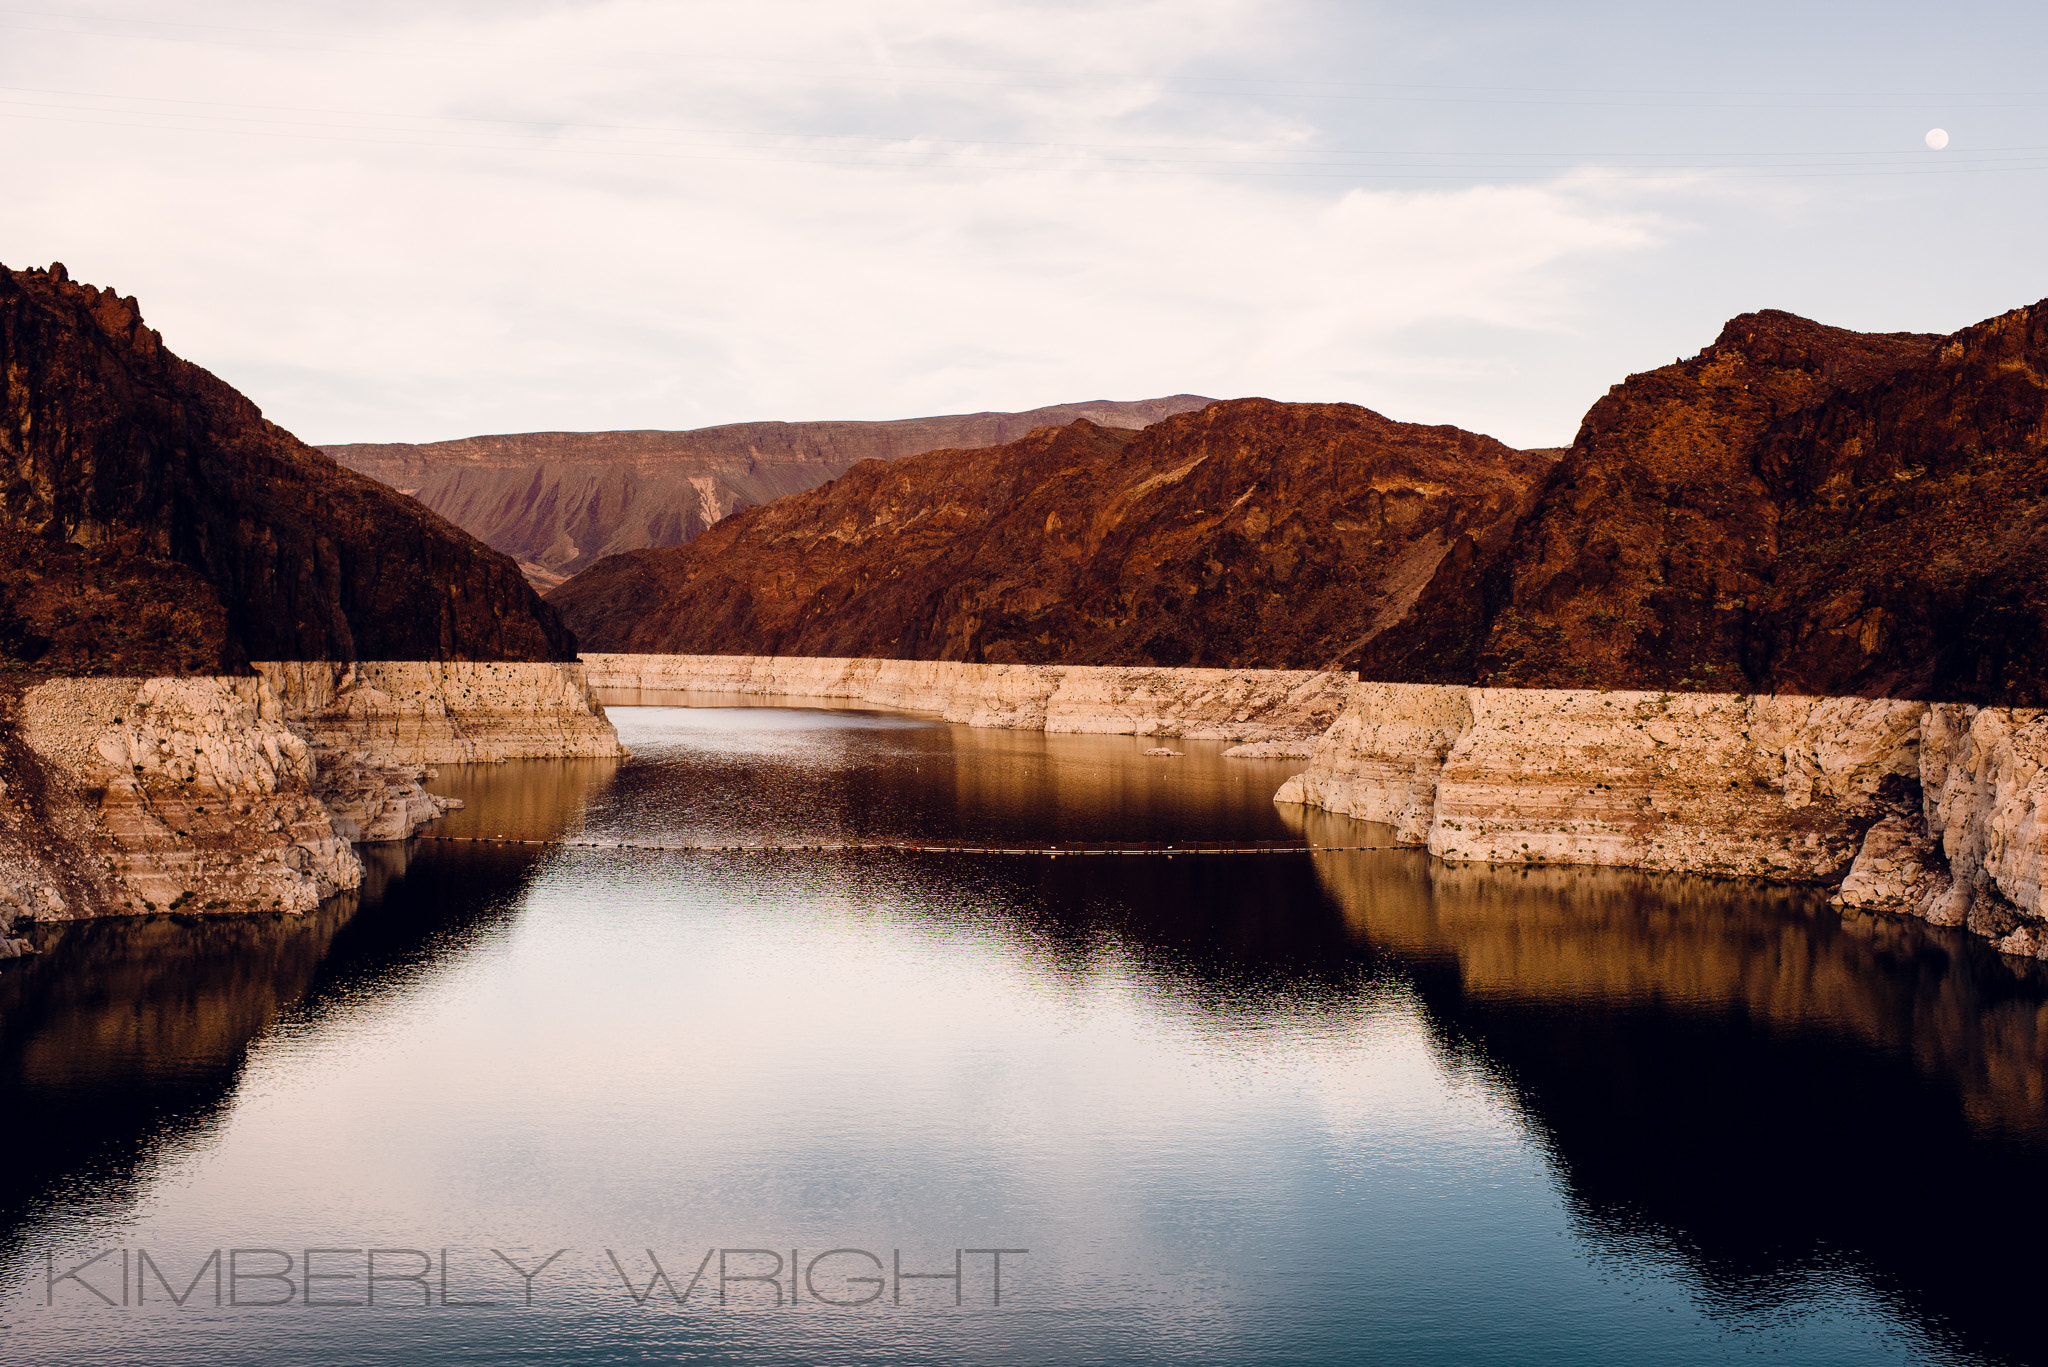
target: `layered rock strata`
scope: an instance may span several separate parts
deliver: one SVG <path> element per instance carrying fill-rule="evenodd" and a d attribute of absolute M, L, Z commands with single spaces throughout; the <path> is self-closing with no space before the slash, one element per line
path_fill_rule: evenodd
<path fill-rule="evenodd" d="M 286 724 L 280 700 L 260 677 L 56 680 L 28 691 L 22 701 L 18 735 L 43 770 L 40 809 L 20 813 L 27 834 L 42 817 L 40 851 L 46 857 L 39 919 L 158 910 L 309 910 L 323 898 L 360 883 L 361 866 L 321 795 L 322 778 L 365 789 L 362 774 L 320 774 L 308 739 Z M 416 806 L 423 820 L 441 810 L 407 774 L 378 792 L 378 805 Z"/>
<path fill-rule="evenodd" d="M 589 683 L 620 701 L 641 693 L 679 692 L 851 700 L 894 709 L 931 713 L 967 725 L 1063 733 L 1122 734 L 1250 742 L 1296 742 L 1326 730 L 1342 711 L 1353 680 L 1349 675 L 1320 671 L 973 664 L 959 662 L 769 656 L 588 654 L 583 657 Z"/>
<path fill-rule="evenodd" d="M 1606 865 L 1834 884 L 1846 905 L 1908 912 L 1945 925 L 1967 925 L 2012 953 L 2048 956 L 2043 870 L 2048 864 L 2048 723 L 2034 711 L 1898 700 L 1519 689 L 1364 683 L 1319 743 L 1306 770 L 1285 784 L 1275 797 L 1394 827 L 1396 838 L 1451 861 Z"/>
<path fill-rule="evenodd" d="M 1083 402 L 1010 413 L 994 412 L 890 421 L 753 422 L 684 431 L 551 432 L 487 436 L 425 444 L 355 444 L 323 447 L 338 463 L 398 488 L 494 548 L 516 558 L 534 585 L 551 588 L 598 559 L 627 551 L 684 544 L 730 513 L 822 485 L 864 459 L 893 460 L 933 450 L 997 445 L 1018 439 L 1037 428 L 1085 419 L 1107 427 L 1137 428 L 1213 402 L 1200 396 L 1178 395 L 1154 400 Z"/>
<path fill-rule="evenodd" d="M 318 748 L 327 753 L 374 755 L 379 761 L 407 765 L 500 761 L 514 758 L 607 757 L 623 754 L 615 731 L 590 691 L 582 664 L 504 663 L 460 661 L 388 661 L 341 664 L 329 662 L 266 662 L 255 666 Z"/>
<path fill-rule="evenodd" d="M 623 753 L 576 665 L 378 662 L 353 665 L 265 664 L 254 676 L 59 679 L 14 696 L 3 727 L 6 772 L 0 779 L 0 941 L 0 958 L 19 949 L 20 922 L 155 911 L 307 911 L 325 897 L 360 884 L 363 869 L 352 844 L 403 839 L 451 805 L 422 788 L 437 763 Z"/>

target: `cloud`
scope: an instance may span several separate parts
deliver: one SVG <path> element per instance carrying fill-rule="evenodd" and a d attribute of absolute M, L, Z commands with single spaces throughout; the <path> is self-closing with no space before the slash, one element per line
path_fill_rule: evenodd
<path fill-rule="evenodd" d="M 0 258 L 15 266 L 61 257 L 77 276 L 136 292 L 173 347 L 216 370 L 309 440 L 427 439 L 499 430 L 692 425 L 766 417 L 877 417 L 1184 391 L 1364 401 L 1416 420 L 1442 420 L 1417 378 L 1500 370 L 1502 337 L 1554 335 L 1580 324 L 1587 271 L 1668 239 L 1655 194 L 1615 176 L 1565 170 L 1536 183 L 1377 189 L 1313 146 L 1326 132 L 1228 75 L 1302 40 L 1281 8 L 1218 0 L 1120 4 L 612 4 L 386 6 L 331 20 L 320 9 L 214 9 L 205 28 L 114 6 L 0 70 L 16 132 Z M 1558 439 L 1590 397 L 1568 391 L 1543 402 L 1467 403 L 1457 415 L 1527 439 Z M 1463 352 L 1417 350 L 1414 337 L 1452 332 Z"/>

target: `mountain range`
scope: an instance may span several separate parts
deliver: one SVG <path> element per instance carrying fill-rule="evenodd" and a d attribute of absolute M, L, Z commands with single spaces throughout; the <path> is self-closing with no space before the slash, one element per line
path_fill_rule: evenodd
<path fill-rule="evenodd" d="M 990 412 L 890 421 L 751 422 L 680 431 L 547 432 L 485 436 L 426 444 L 348 444 L 323 447 L 337 462 L 399 489 L 517 561 L 535 586 L 548 589 L 608 554 L 685 544 L 732 512 L 816 487 L 864 460 L 891 460 L 939 448 L 999 445 L 1022 437 L 1034 428 L 1083 418 L 1110 427 L 1137 428 L 1211 402 L 1196 395 L 1178 395 L 1162 399 L 1071 403 L 1017 412 Z"/>
<path fill-rule="evenodd" d="M 2029 707 L 2048 703 L 2048 302 L 2018 309 L 1948 335 L 1850 332 L 1771 310 L 1738 316 L 1698 355 L 1627 378 L 1592 405 L 1569 449 L 1526 452 L 1454 427 L 1405 424 L 1353 405 L 1169 399 L 886 423 L 746 424 L 694 433 L 537 434 L 422 447 L 342 447 L 372 478 L 293 438 L 225 383 L 168 351 L 133 299 L 72 281 L 61 267 L 0 273 L 0 662 L 41 673 L 237 673 L 254 660 L 569 660 L 578 651 L 824 654 L 969 661 L 1344 668 L 1381 681 L 1912 697 Z M 514 562 L 409 495 L 432 487 L 521 531 L 547 572 L 588 565 L 541 601 Z M 704 494 L 697 514 L 656 513 L 677 480 Z M 634 537 L 685 541 L 592 558 Z"/>
<path fill-rule="evenodd" d="M 684 549 L 639 551 L 602 561 L 550 595 L 591 649 L 638 652 L 888 656 L 994 662 L 1286 667 L 1345 659 L 1406 613 L 1452 546 L 1498 541 L 1553 460 L 1466 431 L 1393 422 L 1361 407 L 1226 401 L 1131 432 L 1079 420 L 997 447 L 863 463 L 827 486 L 728 518 Z"/>
<path fill-rule="evenodd" d="M 1359 407 L 1236 400 L 1123 433 L 1081 420 L 1000 447 L 857 465 L 831 484 L 732 516 L 687 546 L 605 558 L 548 595 L 589 651 L 826 654 L 984 661 L 1343 668 L 1385 681 L 1916 697 L 2019 706 L 2048 705 L 2048 304 L 2040 303 L 1946 335 L 1856 333 L 1770 310 L 1737 317 L 1697 356 L 1628 378 L 1596 403 L 1563 453 L 1517 452 L 1473 432 L 1398 423 Z"/>

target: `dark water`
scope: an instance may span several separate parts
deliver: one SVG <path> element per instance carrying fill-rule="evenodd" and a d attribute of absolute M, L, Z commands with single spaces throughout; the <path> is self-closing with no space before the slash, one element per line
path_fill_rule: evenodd
<path fill-rule="evenodd" d="M 642 853 L 425 843 L 376 851 L 367 888 L 305 919 L 92 923 L 45 932 L 46 955 L 0 971 L 0 1361 L 105 1363 L 1616 1362 L 2019 1362 L 2048 1360 L 2042 1322 L 2048 991 L 2025 969 L 1918 923 L 1841 915 L 1798 892 L 1608 872 L 1452 869 L 1416 853 L 1180 859 Z M 1139 756 L 1144 740 L 975 731 L 907 718 L 801 709 L 616 709 L 634 758 L 444 770 L 470 807 L 441 823 L 451 833 L 1160 840 L 1284 839 L 1303 828 L 1268 796 L 1296 763 Z M 246 1275 L 219 1293 L 205 1259 L 214 1249 Z M 1357 832 L 1323 817 L 1310 833 L 1335 842 Z"/>

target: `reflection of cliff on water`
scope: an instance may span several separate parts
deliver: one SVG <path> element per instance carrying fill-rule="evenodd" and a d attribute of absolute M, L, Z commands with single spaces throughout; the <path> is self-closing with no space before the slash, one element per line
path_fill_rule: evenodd
<path fill-rule="evenodd" d="M 0 975 L 0 1090 L 9 1122 L 8 1162 L 0 1181 L 0 1250 L 37 1208 L 60 1207 L 72 1217 L 114 1216 L 128 1208 L 140 1185 L 140 1171 L 157 1150 L 203 1132 L 216 1117 L 239 1072 L 245 1050 L 305 988 L 356 904 L 348 893 L 303 916 L 109 918 L 48 925 L 36 933 L 42 954 L 10 963 Z"/>
<path fill-rule="evenodd" d="M 969 727 L 923 717 L 777 699 L 775 708 L 707 706 L 699 694 L 688 711 L 618 706 L 612 715 L 636 757 L 586 808 L 591 825 L 624 835 L 771 843 L 784 839 L 995 840 L 1023 842 L 1288 838 L 1270 797 L 1298 761 L 1224 761 L 1222 742 L 1170 741 L 1186 758 L 1140 758 L 1159 741 L 1135 736 L 1077 735 Z M 453 815 L 433 830 L 455 830 Z"/>
<path fill-rule="evenodd" d="M 1808 892 L 1614 870 L 1508 868 L 1369 854 L 1319 856 L 1315 868 L 1357 940 L 1401 964 L 1416 982 L 1442 1050 L 1497 1070 L 1557 1156 L 1577 1222 L 1599 1243 L 1665 1242 L 1696 1266 L 1713 1306 L 1759 1313 L 1849 1270 L 1957 1345 L 2031 1361 L 2037 1353 L 2036 1262 L 2015 1252 L 2010 1231 L 2040 1228 L 2048 1203 L 2033 1174 L 2047 1154 L 2048 995 L 2036 972 L 1964 935 L 1901 918 L 1845 917 Z"/>
<path fill-rule="evenodd" d="M 962 814 L 1011 814 L 1006 837 L 1082 840 L 1284 840 L 1290 836 L 1270 798 L 1281 782 L 1301 767 L 1298 760 L 1221 760 L 1228 743 L 1102 735 L 1050 735 L 1040 732 L 950 727 L 949 743 L 955 758 L 953 781 L 956 806 Z M 1142 751 L 1157 747 L 1183 752 L 1183 758 L 1144 758 Z"/>
<path fill-rule="evenodd" d="M 425 859 L 417 845 L 363 846 L 365 884 L 306 915 L 106 918 L 47 924 L 35 931 L 41 954 L 9 962 L 0 973 L 0 1113 L 10 1118 L 6 1168 L 0 1171 L 0 1271 L 18 1272 L 41 1223 L 116 1222 L 130 1209 L 156 1163 L 202 1140 L 226 1112 L 251 1044 L 283 1022 L 307 1024 L 409 986 L 451 965 L 504 925 L 546 855 L 536 847 L 439 845 Z M 573 781 L 520 794 L 500 781 L 508 765 L 448 766 L 488 772 L 477 782 L 458 772 L 440 786 L 471 799 L 473 819 L 564 823 L 560 814 L 590 785 Z M 553 768 L 597 770 L 605 761 L 545 761 Z"/>
<path fill-rule="evenodd" d="M 1695 1014 L 1734 1015 L 1781 1032 L 1817 1031 L 1903 1059 L 1955 1089 L 1972 1125 L 2032 1139 L 2048 1137 L 2048 1001 L 2038 969 L 1997 955 L 1973 940 L 1909 918 L 1843 914 L 1810 890 L 1593 868 L 1527 868 L 1334 854 L 1316 860 L 1322 883 L 1357 935 L 1405 960 L 1454 962 L 1460 996 L 1469 1001 L 1529 1001 L 1550 1007 L 1653 1006 Z M 1335 843 L 1353 823 L 1325 816 L 1309 829 L 1310 838 Z"/>
<path fill-rule="evenodd" d="M 571 759 L 549 758 L 439 766 L 439 777 L 424 785 L 435 794 L 460 798 L 466 805 L 439 818 L 426 829 L 431 833 L 452 835 L 503 834 L 535 839 L 554 839 L 581 833 L 587 804 L 609 787 L 622 762 L 615 758 Z"/>

